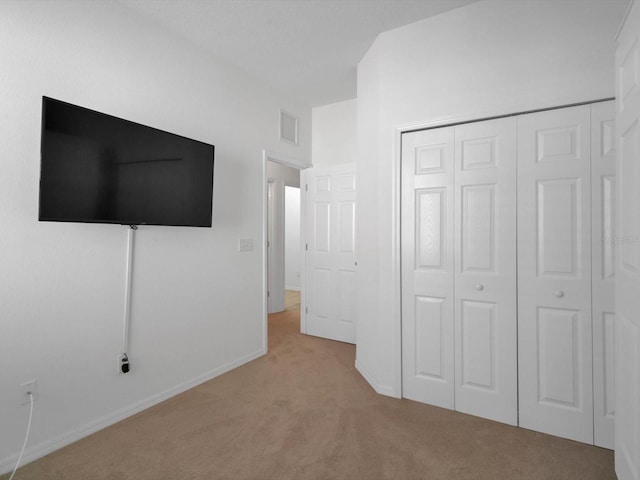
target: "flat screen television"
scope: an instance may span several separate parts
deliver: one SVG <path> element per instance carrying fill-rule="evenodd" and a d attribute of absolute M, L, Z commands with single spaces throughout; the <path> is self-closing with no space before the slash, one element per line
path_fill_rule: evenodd
<path fill-rule="evenodd" d="M 106 223 L 129 225 L 152 225 L 212 227 L 214 146 L 195 140 L 43 96 L 41 143 L 41 167 L 39 201 L 39 221 Z"/>

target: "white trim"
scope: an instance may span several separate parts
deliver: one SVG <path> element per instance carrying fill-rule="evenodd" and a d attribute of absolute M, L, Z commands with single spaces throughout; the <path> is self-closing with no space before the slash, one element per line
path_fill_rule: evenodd
<path fill-rule="evenodd" d="M 401 398 L 401 396 L 397 394 L 392 386 L 383 385 L 379 384 L 375 378 L 371 374 L 357 359 L 354 365 L 356 369 L 377 393 L 383 395 L 395 398 Z"/>
<path fill-rule="evenodd" d="M 294 157 L 288 156 L 271 150 L 263 149 L 263 159 L 265 162 L 265 174 L 266 172 L 266 160 L 270 160 L 274 162 L 302 170 L 312 166 L 308 164 L 301 159 Z"/>
<path fill-rule="evenodd" d="M 34 461 L 90 435 L 151 407 L 168 399 L 215 378 L 231 370 L 262 356 L 265 353 L 261 349 L 257 351 L 240 358 L 160 393 L 109 414 L 96 421 L 90 422 L 47 441 L 27 449 L 23 458 L 22 466 Z M 0 475 L 9 472 L 13 469 L 18 455 L 16 454 L 0 460 Z"/>
<path fill-rule="evenodd" d="M 401 238 L 401 158 L 402 132 L 396 129 L 393 135 L 393 149 L 392 156 L 397 167 L 392 170 L 392 203 L 391 207 L 392 217 L 392 252 L 391 259 L 392 263 L 391 276 L 393 288 L 391 295 L 392 310 L 394 317 L 399 319 L 393 330 L 393 343 L 395 351 L 393 369 L 395 376 L 393 384 L 394 396 L 402 398 L 402 313 Z"/>

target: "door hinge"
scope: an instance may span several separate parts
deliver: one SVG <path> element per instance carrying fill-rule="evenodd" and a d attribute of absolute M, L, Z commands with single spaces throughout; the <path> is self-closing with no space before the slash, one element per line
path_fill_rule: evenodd
<path fill-rule="evenodd" d="M 305 307 L 305 314 L 308 314 L 308 307 Z"/>
<path fill-rule="evenodd" d="M 308 184 L 305 184 L 305 191 L 308 191 Z"/>
<path fill-rule="evenodd" d="M 306 243 L 305 246 L 305 250 L 308 251 L 308 243 Z"/>
<path fill-rule="evenodd" d="M 271 292 L 267 291 L 267 297 L 270 297 L 270 293 Z"/>

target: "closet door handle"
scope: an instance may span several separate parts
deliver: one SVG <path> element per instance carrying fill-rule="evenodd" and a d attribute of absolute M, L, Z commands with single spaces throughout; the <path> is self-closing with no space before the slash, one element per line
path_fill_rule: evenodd
<path fill-rule="evenodd" d="M 482 284 L 476 284 L 475 287 L 476 290 L 480 291 L 484 290 L 482 289 L 484 288 Z"/>
<path fill-rule="evenodd" d="M 561 290 L 556 290 L 554 293 L 554 295 L 558 298 L 562 298 L 564 296 L 564 292 Z"/>

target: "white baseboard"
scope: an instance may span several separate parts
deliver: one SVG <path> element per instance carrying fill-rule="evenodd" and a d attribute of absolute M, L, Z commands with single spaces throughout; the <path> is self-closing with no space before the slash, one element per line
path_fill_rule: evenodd
<path fill-rule="evenodd" d="M 21 463 L 21 467 L 94 433 L 188 390 L 266 354 L 262 348 L 261 349 L 176 386 L 129 406 L 116 411 L 97 420 L 83 425 L 59 436 L 26 449 Z M 0 475 L 12 471 L 18 458 L 18 453 L 0 460 Z"/>
<path fill-rule="evenodd" d="M 377 393 L 383 395 L 395 398 L 401 398 L 395 391 L 391 386 L 380 384 L 375 378 L 361 363 L 356 360 L 355 365 L 356 368 L 359 372 Z"/>

